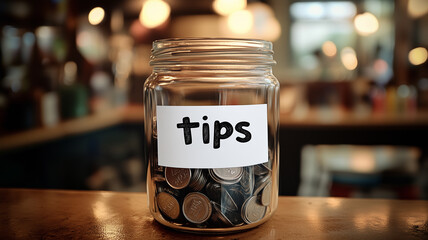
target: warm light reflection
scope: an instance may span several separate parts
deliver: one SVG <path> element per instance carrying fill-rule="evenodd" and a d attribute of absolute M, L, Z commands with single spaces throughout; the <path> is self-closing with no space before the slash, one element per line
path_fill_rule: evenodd
<path fill-rule="evenodd" d="M 161 0 L 148 0 L 143 3 L 143 6 L 139 16 L 139 19 L 142 25 L 148 28 L 154 28 L 159 26 L 165 22 L 169 17 L 171 9 L 170 8 L 169 4 Z"/>
<path fill-rule="evenodd" d="M 368 12 L 365 12 L 365 13 L 357 15 L 354 20 L 354 25 L 357 31 L 360 35 L 366 36 L 374 33 L 378 30 L 379 26 L 379 23 L 376 17 L 372 14 Z"/>
<path fill-rule="evenodd" d="M 234 12 L 245 9 L 247 4 L 247 1 L 245 0 L 215 0 L 212 5 L 213 8 L 215 12 L 221 15 L 226 16 Z"/>
<path fill-rule="evenodd" d="M 241 10 L 235 12 L 228 16 L 227 23 L 227 24 L 229 28 L 233 33 L 240 34 L 244 34 L 250 32 L 254 24 L 253 20 L 253 16 L 251 12 L 247 10 Z"/>
<path fill-rule="evenodd" d="M 342 203 L 341 199 L 335 198 L 328 198 L 327 201 L 328 206 L 332 207 L 330 208 L 336 209 L 340 207 Z"/>
<path fill-rule="evenodd" d="M 98 201 L 95 201 L 92 206 L 93 213 L 95 218 L 100 220 L 104 220 L 110 217 L 109 209 L 106 205 L 102 200 Z"/>
<path fill-rule="evenodd" d="M 123 233 L 124 227 L 123 223 L 120 218 L 113 217 L 118 215 L 114 212 L 113 212 L 106 202 L 107 196 L 103 195 L 106 196 L 100 200 L 96 201 L 92 204 L 92 209 L 95 220 L 98 222 L 99 229 L 97 229 L 103 236 L 109 239 L 118 239 L 123 237 Z"/>
<path fill-rule="evenodd" d="M 93 25 L 97 25 L 101 23 L 103 21 L 105 14 L 105 12 L 103 8 L 99 7 L 95 7 L 89 12 L 88 17 L 89 23 Z"/>
<path fill-rule="evenodd" d="M 353 171 L 357 172 L 366 173 L 373 173 L 376 167 L 376 161 L 373 150 L 369 148 L 361 148 L 357 151 L 353 151 L 350 161 L 350 166 Z"/>
<path fill-rule="evenodd" d="M 313 229 L 318 229 L 316 230 L 322 229 L 322 225 L 323 223 L 321 218 L 320 213 L 318 209 L 315 209 L 311 207 L 312 208 L 307 208 L 305 214 L 306 217 L 309 224 L 313 225 Z"/>
<path fill-rule="evenodd" d="M 420 65 L 426 62 L 428 57 L 428 53 L 426 48 L 420 47 L 418 47 L 411 50 L 408 55 L 408 58 L 411 64 L 416 65 Z"/>
<path fill-rule="evenodd" d="M 341 59 L 342 63 L 348 71 L 349 70 L 355 70 L 358 65 L 358 61 L 357 59 L 355 50 L 350 47 L 345 47 L 341 52 Z"/>
<path fill-rule="evenodd" d="M 388 229 L 389 215 L 388 209 L 385 207 L 379 207 L 374 210 L 369 212 L 366 212 L 356 213 L 354 219 L 353 219 L 355 227 L 361 231 L 373 230 L 380 231 L 384 231 Z"/>
<path fill-rule="evenodd" d="M 336 55 L 337 51 L 336 45 L 331 41 L 326 41 L 322 46 L 322 50 L 325 55 L 329 57 L 332 57 Z"/>
<path fill-rule="evenodd" d="M 408 12 L 410 16 L 414 18 L 418 18 L 423 16 L 428 13 L 428 1 L 426 0 L 408 0 Z"/>

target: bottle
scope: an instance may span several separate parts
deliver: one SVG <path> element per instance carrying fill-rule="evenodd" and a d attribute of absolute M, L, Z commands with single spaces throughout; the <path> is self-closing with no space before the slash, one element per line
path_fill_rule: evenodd
<path fill-rule="evenodd" d="M 78 49 L 76 44 L 77 38 L 76 24 L 77 19 L 75 11 L 77 10 L 74 2 L 69 2 L 69 7 L 67 15 L 66 27 L 66 31 L 64 34 L 67 40 L 66 47 L 66 56 L 62 63 L 63 73 L 62 84 L 59 91 L 60 106 L 62 119 L 66 120 L 67 119 L 77 118 L 85 116 L 89 113 L 89 80 L 92 74 L 92 67 L 86 59 L 81 54 Z"/>
<path fill-rule="evenodd" d="M 145 159 L 149 164 L 147 176 L 147 190 L 150 211 L 156 220 L 167 227 L 182 231 L 204 233 L 229 233 L 253 228 L 267 221 L 277 209 L 278 192 L 279 134 L 279 83 L 272 73 L 273 58 L 272 44 L 268 41 L 244 39 L 169 39 L 154 41 L 150 63 L 154 70 L 145 83 L 143 99 L 145 106 Z"/>
<path fill-rule="evenodd" d="M 59 122 L 59 101 L 57 92 L 60 75 L 60 66 L 55 56 L 52 45 L 42 51 L 37 42 L 44 37 L 42 27 L 46 30 L 54 28 L 52 27 L 43 26 L 36 30 L 36 37 L 32 57 L 32 63 L 31 65 L 34 70 L 33 72 L 38 72 L 38 77 L 36 91 L 36 97 L 38 105 L 38 116 L 39 124 L 43 127 L 51 127 L 57 125 Z M 56 31 L 51 31 L 49 32 L 53 33 Z"/>
<path fill-rule="evenodd" d="M 11 41 L 17 41 L 18 50 L 14 54 L 12 58 L 15 61 L 10 62 L 11 64 L 7 66 L 7 75 L 5 78 L 7 104 L 5 108 L 5 123 L 6 132 L 11 132 L 27 130 L 35 127 L 38 125 L 37 116 L 37 92 L 40 81 L 40 76 L 39 71 L 33 64 L 33 44 L 27 44 L 32 41 L 26 41 L 27 29 L 20 29 L 11 27 L 11 31 L 14 34 L 5 38 L 11 37 Z"/>

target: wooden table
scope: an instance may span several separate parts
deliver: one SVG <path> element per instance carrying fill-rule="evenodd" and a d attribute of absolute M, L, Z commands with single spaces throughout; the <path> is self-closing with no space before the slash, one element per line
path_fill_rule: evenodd
<path fill-rule="evenodd" d="M 428 201 L 377 200 L 333 198 L 280 197 L 278 210 L 268 222 L 252 230 L 234 234 L 221 236 L 207 235 L 197 235 L 179 232 L 165 228 L 156 222 L 150 214 L 147 205 L 147 195 L 143 193 L 127 193 L 92 191 L 37 190 L 17 189 L 0 189 L 0 239 L 140 239 L 144 240 L 157 239 L 300 239 L 428 239 Z"/>

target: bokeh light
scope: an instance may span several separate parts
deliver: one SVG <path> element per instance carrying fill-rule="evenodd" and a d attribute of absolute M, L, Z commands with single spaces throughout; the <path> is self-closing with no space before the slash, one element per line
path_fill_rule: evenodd
<path fill-rule="evenodd" d="M 235 12 L 228 16 L 227 23 L 229 28 L 233 33 L 240 34 L 244 34 L 250 32 L 254 24 L 254 21 L 253 16 L 251 12 L 247 10 L 241 10 Z"/>
<path fill-rule="evenodd" d="M 99 7 L 95 7 L 89 12 L 88 17 L 89 23 L 93 25 L 97 25 L 101 23 L 103 20 L 105 16 L 105 12 L 103 8 Z"/>
<path fill-rule="evenodd" d="M 426 62 L 428 57 L 428 53 L 426 48 L 420 47 L 418 47 L 411 50 L 408 55 L 408 58 L 411 64 L 416 65 L 420 65 Z"/>
<path fill-rule="evenodd" d="M 139 19 L 142 25 L 148 28 L 155 28 L 161 25 L 169 18 L 171 9 L 170 8 L 169 4 L 161 0 L 149 0 L 144 2 L 142 9 L 139 16 Z"/>
<path fill-rule="evenodd" d="M 247 5 L 247 1 L 245 0 L 215 0 L 212 5 L 214 11 L 220 15 L 226 16 L 234 12 L 245 9 Z"/>
<path fill-rule="evenodd" d="M 379 26 L 379 23 L 377 18 L 372 14 L 368 12 L 366 12 L 356 16 L 354 20 L 354 25 L 357 31 L 360 35 L 366 36 L 374 33 L 378 30 Z"/>
<path fill-rule="evenodd" d="M 331 41 L 327 41 L 325 42 L 324 42 L 322 46 L 322 50 L 325 55 L 329 57 L 332 57 L 336 55 L 337 51 L 336 45 Z"/>
<path fill-rule="evenodd" d="M 341 52 L 341 59 L 342 63 L 348 71 L 349 70 L 353 70 L 357 68 L 358 64 L 358 62 L 355 50 L 353 48 L 349 47 L 345 47 Z"/>
<path fill-rule="evenodd" d="M 423 16 L 428 13 L 428 1 L 426 0 L 408 0 L 408 12 L 410 16 L 414 18 L 418 18 Z"/>

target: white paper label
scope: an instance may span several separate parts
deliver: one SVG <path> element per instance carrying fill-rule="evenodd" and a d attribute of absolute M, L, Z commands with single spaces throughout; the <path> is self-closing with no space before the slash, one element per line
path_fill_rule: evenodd
<path fill-rule="evenodd" d="M 231 105 L 209 106 L 157 106 L 158 163 L 161 166 L 183 168 L 224 168 L 248 166 L 268 162 L 268 156 L 267 109 L 267 104 L 258 104 L 256 105 Z"/>

